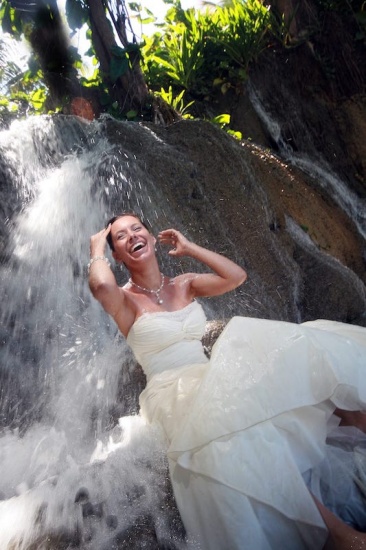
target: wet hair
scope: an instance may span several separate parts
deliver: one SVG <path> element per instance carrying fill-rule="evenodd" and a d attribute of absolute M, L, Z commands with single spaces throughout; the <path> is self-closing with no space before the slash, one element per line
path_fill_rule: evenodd
<path fill-rule="evenodd" d="M 142 221 L 139 215 L 132 211 L 123 211 L 109 219 L 106 224 L 106 229 L 111 223 L 111 225 L 117 220 L 120 218 L 127 216 L 131 216 L 136 218 L 150 233 L 151 231 L 150 229 L 144 221 Z M 107 241 L 110 248 L 113 252 L 115 250 L 112 238 L 111 231 L 107 236 Z"/>

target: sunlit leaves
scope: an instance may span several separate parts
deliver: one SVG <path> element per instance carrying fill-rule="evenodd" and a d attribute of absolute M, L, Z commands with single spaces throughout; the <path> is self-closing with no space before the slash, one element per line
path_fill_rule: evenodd
<path fill-rule="evenodd" d="M 218 9 L 216 13 L 217 21 L 218 35 L 216 38 L 225 50 L 230 58 L 239 66 L 246 69 L 250 63 L 257 58 L 260 53 L 266 46 L 268 42 L 268 32 L 270 28 L 271 19 L 269 11 L 259 0 L 247 0 L 245 3 L 238 0 L 234 0 L 229 7 Z"/>
<path fill-rule="evenodd" d="M 42 108 L 45 102 L 47 97 L 46 90 L 45 88 L 40 88 L 34 92 L 30 95 L 30 102 L 36 111 L 41 111 Z"/>
<path fill-rule="evenodd" d="M 131 1 L 128 5 L 132 23 L 147 24 L 154 23 L 157 30 L 152 36 L 143 36 L 144 44 L 124 44 L 124 48 L 116 47 L 106 53 L 107 63 L 99 71 L 99 61 L 89 18 L 89 0 L 66 0 L 66 14 L 69 26 L 74 31 L 86 24 L 86 37 L 90 42 L 90 48 L 83 55 L 91 58 L 89 65 L 93 70 L 86 73 L 86 64 L 73 52 L 74 66 L 78 75 L 78 82 L 82 88 L 93 88 L 101 106 L 115 117 L 124 116 L 133 121 L 138 116 L 133 106 L 127 114 L 121 112 L 121 108 L 112 96 L 110 82 L 114 90 L 121 85 L 121 79 L 132 67 L 132 60 L 141 60 L 141 68 L 146 82 L 150 90 L 186 117 L 189 109 L 193 104 L 193 99 L 202 101 L 216 100 L 219 94 L 240 93 L 248 76 L 250 65 L 256 61 L 264 49 L 272 45 L 275 41 L 285 45 L 288 32 L 284 18 L 275 17 L 262 0 L 230 0 L 219 5 L 204 2 L 206 10 L 183 9 L 180 0 L 163 0 L 169 8 L 163 22 L 158 23 L 154 13 L 139 2 Z M 8 109 L 25 102 L 27 97 L 31 112 L 46 109 L 46 91 L 43 76 L 34 57 L 27 72 L 16 70 L 10 79 L 4 71 L 0 74 L 3 85 L 1 91 L 9 93 Z M 323 11 L 332 10 L 353 15 L 358 24 L 356 39 L 365 40 L 366 30 L 365 0 L 316 0 Z M 0 18 L 3 29 L 18 38 L 23 34 L 28 37 L 32 29 L 30 22 L 21 24 L 19 17 L 7 0 L 0 0 Z M 227 131 L 231 123 L 224 117 L 214 121 Z M 115 8 L 114 0 L 100 0 L 106 13 L 107 6 Z M 9 62 L 6 69 L 16 69 Z M 112 27 L 110 18 L 107 23 Z"/>
<path fill-rule="evenodd" d="M 246 81 L 249 64 L 254 61 L 269 42 L 269 34 L 272 18 L 271 14 L 260 0 L 233 0 L 226 6 L 204 11 L 193 10 L 182 10 L 179 0 L 174 0 L 165 17 L 165 23 L 161 27 L 161 31 L 152 38 L 147 38 L 142 50 L 144 68 L 150 85 L 157 91 L 160 87 L 167 88 L 170 82 L 179 88 L 183 88 L 192 94 L 204 96 L 211 93 L 215 87 L 214 82 L 220 81 L 222 93 L 226 93 L 229 89 L 235 88 L 236 83 Z"/>
<path fill-rule="evenodd" d="M 172 106 L 175 111 L 176 111 L 185 118 L 189 118 L 190 116 L 188 112 L 189 107 L 193 105 L 195 101 L 191 101 L 186 104 L 185 105 L 183 97 L 185 93 L 185 90 L 183 90 L 177 95 L 175 96 L 171 85 L 167 91 L 162 87 L 160 91 L 154 92 L 159 96 L 168 104 Z"/>
<path fill-rule="evenodd" d="M 166 17 L 168 22 L 164 28 L 162 35 L 162 39 L 152 55 L 152 59 L 158 66 L 162 67 L 170 78 L 185 89 L 191 89 L 197 87 L 202 75 L 201 70 L 205 62 L 205 46 L 207 39 L 207 35 L 211 26 L 210 19 L 199 13 L 188 9 L 183 18 L 177 8 L 172 8 L 168 13 Z M 173 17 L 179 16 L 181 20 L 174 22 Z M 142 51 L 147 54 L 146 47 Z"/>
<path fill-rule="evenodd" d="M 10 4 L 7 0 L 3 0 L 1 3 L 0 12 L 0 18 L 3 32 L 8 33 L 12 35 L 17 38 L 20 38 L 22 31 L 22 27 L 20 18 L 18 13 Z"/>
<path fill-rule="evenodd" d="M 227 132 L 229 134 L 236 138 L 236 139 L 241 140 L 242 138 L 242 133 L 239 131 L 237 131 L 230 129 L 229 125 L 230 125 L 231 118 L 230 114 L 225 113 L 217 116 L 211 119 L 211 122 Z"/>

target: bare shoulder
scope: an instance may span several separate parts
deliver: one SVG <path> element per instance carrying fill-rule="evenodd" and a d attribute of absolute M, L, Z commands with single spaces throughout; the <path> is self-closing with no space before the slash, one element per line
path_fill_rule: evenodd
<path fill-rule="evenodd" d="M 170 278 L 170 284 L 181 285 L 190 285 L 192 281 L 196 279 L 199 275 L 198 273 L 188 272 L 177 276 Z"/>
<path fill-rule="evenodd" d="M 170 279 L 169 284 L 172 290 L 174 295 L 181 298 L 185 300 L 190 300 L 194 298 L 195 294 L 193 291 L 194 285 L 193 283 L 198 276 L 199 278 L 199 274 L 190 272 L 187 272 L 177 276 Z"/>

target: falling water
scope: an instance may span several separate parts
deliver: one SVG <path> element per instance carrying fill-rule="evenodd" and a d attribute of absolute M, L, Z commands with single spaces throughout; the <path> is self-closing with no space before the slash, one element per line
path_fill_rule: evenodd
<path fill-rule="evenodd" d="M 190 231 L 234 258 L 242 261 L 239 239 L 244 242 L 251 271 L 249 284 L 223 303 L 211 301 L 205 310 L 225 316 L 242 313 L 261 317 L 297 319 L 300 270 L 290 253 L 276 236 L 275 217 L 265 192 L 236 143 L 210 125 L 172 127 L 166 142 L 149 126 L 102 120 L 90 124 L 70 117 L 40 117 L 17 123 L 0 134 L 1 217 L 0 222 L 1 285 L 0 450 L 0 550 L 56 550 L 73 547 L 89 550 L 152 548 L 178 549 L 187 546 L 168 480 L 164 444 L 158 430 L 144 424 L 138 415 L 137 396 L 144 382 L 122 338 L 88 289 L 86 265 L 89 259 L 89 236 L 102 228 L 110 215 L 122 209 L 133 209 L 156 229 L 169 227 L 172 222 L 190 238 Z M 170 256 L 159 254 L 163 272 L 191 270 L 190 260 L 175 261 L 173 270 Z M 289 220 L 287 229 L 297 243 L 301 237 Z M 220 174 L 216 181 L 212 176 L 211 167 Z M 122 283 L 125 275 L 116 271 L 117 279 Z M 216 165 L 212 162 L 213 155 L 221 156 Z M 365 302 L 363 288 L 356 293 Z M 193 147 L 185 154 L 189 139 Z M 222 180 L 225 192 L 218 188 Z M 189 200 L 190 208 L 181 208 Z M 194 157 L 197 148 L 202 156 Z"/>
<path fill-rule="evenodd" d="M 89 253 L 86 237 L 104 226 L 109 188 L 113 188 L 112 173 L 102 191 L 96 190 L 95 177 L 105 170 L 113 148 L 98 134 L 98 123 L 87 125 L 74 121 L 66 128 L 45 117 L 14 126 L 0 137 L 5 172 L 11 180 L 11 202 L 2 206 L 9 216 L 4 231 L 8 233 L 8 243 L 3 255 L 6 260 L 1 269 L 1 423 L 3 427 L 0 450 L 0 550 L 75 547 L 94 550 L 134 547 L 133 533 L 139 532 L 139 541 L 150 540 L 150 549 L 165 541 L 166 547 L 178 548 L 179 524 L 167 487 L 164 448 L 160 435 L 151 427 L 145 426 L 126 396 L 122 408 L 127 414 L 116 425 L 114 407 L 119 399 L 119 374 L 122 364 L 128 365 L 128 352 L 101 308 L 91 296 L 87 284 L 86 269 Z M 134 195 L 127 173 L 117 175 L 126 197 Z"/>
<path fill-rule="evenodd" d="M 295 152 L 288 141 L 283 138 L 281 125 L 265 106 L 259 92 L 255 89 L 253 85 L 249 84 L 248 87 L 249 95 L 253 106 L 274 142 L 277 146 L 281 156 L 310 176 L 316 181 L 319 187 L 325 189 L 329 195 L 354 222 L 362 238 L 366 238 L 366 209 L 365 201 L 358 197 L 341 179 L 338 175 L 333 172 L 328 164 L 318 151 L 312 150 L 310 154 L 303 152 Z M 313 147 L 311 138 L 309 138 L 310 147 Z"/>

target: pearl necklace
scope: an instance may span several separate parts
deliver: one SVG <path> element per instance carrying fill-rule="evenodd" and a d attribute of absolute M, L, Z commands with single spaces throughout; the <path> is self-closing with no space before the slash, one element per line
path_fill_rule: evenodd
<path fill-rule="evenodd" d="M 164 284 L 164 277 L 162 273 L 161 276 L 161 283 L 160 287 L 156 290 L 149 289 L 142 287 L 133 281 L 132 278 L 129 278 L 129 283 L 137 288 L 142 291 L 147 292 L 151 294 L 155 294 L 157 301 L 158 304 L 163 304 L 163 299 L 160 298 L 160 293 L 163 288 Z"/>

